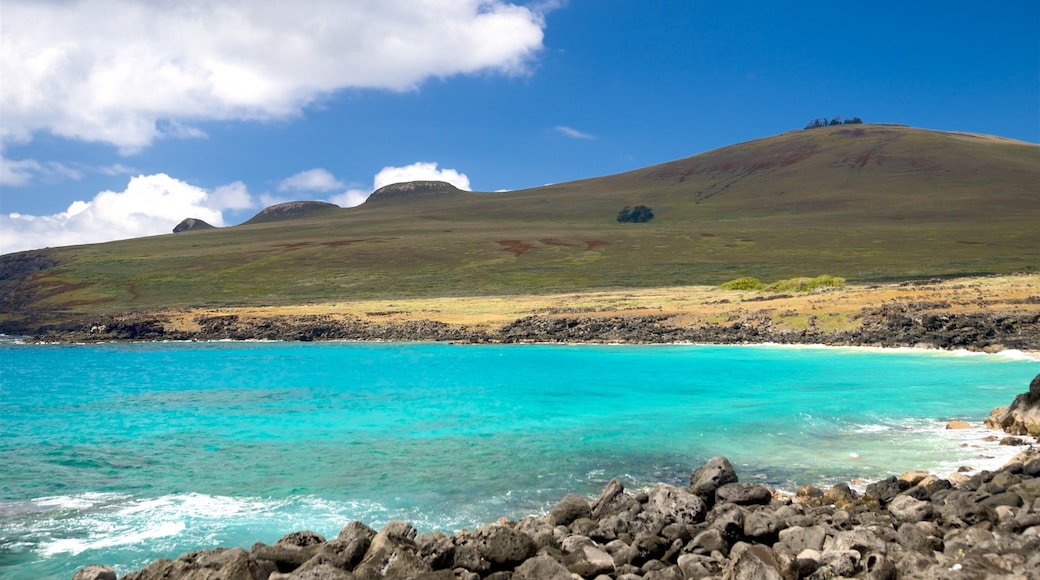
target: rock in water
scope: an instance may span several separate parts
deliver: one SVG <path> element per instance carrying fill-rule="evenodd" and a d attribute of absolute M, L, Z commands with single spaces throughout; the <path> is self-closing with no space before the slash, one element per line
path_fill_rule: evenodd
<path fill-rule="evenodd" d="M 1009 407 L 1000 407 L 993 410 L 986 422 L 987 427 L 1001 429 L 1013 435 L 1028 435 L 1040 438 L 1040 373 L 1030 383 L 1029 392 L 1018 395 Z"/>
<path fill-rule="evenodd" d="M 714 499 L 715 492 L 722 486 L 729 483 L 735 483 L 739 480 L 731 463 L 724 456 L 714 456 L 705 465 L 692 472 L 690 479 L 690 492 L 700 496 L 710 501 Z"/>

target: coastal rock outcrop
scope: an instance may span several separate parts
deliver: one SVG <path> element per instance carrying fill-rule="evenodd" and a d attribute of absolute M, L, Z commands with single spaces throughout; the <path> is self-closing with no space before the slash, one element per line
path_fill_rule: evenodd
<path fill-rule="evenodd" d="M 612 580 L 681 580 L 712 577 L 780 579 L 853 577 L 887 579 L 905 577 L 967 579 L 994 577 L 1037 579 L 1040 561 L 1040 459 L 1010 463 L 996 472 L 982 471 L 958 484 L 920 473 L 888 478 L 867 486 L 863 496 L 840 484 L 826 493 L 786 496 L 757 483 L 742 483 L 726 458 L 716 457 L 693 472 L 689 488 L 663 484 L 631 494 L 614 478 L 593 501 L 576 495 L 565 496 L 549 514 L 514 521 L 503 519 L 470 532 L 419 534 L 408 522 L 391 521 L 378 532 L 359 522 L 348 523 L 335 539 L 328 540 L 312 532 L 293 532 L 270 546 L 258 542 L 249 552 L 241 548 L 202 550 L 155 562 L 122 578 L 126 580 L 163 580 L 195 578 L 240 578 L 254 580 L 351 579 L 466 580 L 581 579 Z M 77 571 L 75 579 L 113 578 L 110 567 L 94 566 Z"/>
<path fill-rule="evenodd" d="M 1016 397 L 1009 407 L 999 407 L 993 410 L 986 422 L 987 427 L 1003 430 L 1013 435 L 1030 435 L 1034 437 L 1040 437 L 1040 373 L 1030 383 L 1029 391 L 1021 394 Z"/>

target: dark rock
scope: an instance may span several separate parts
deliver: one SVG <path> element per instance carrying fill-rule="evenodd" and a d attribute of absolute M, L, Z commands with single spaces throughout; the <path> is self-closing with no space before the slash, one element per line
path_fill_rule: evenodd
<path fill-rule="evenodd" d="M 542 554 L 529 559 L 517 567 L 512 577 L 512 580 L 573 580 L 571 574 L 564 565 L 547 555 Z"/>
<path fill-rule="evenodd" d="M 568 494 L 552 509 L 549 515 L 549 523 L 554 526 L 561 525 L 569 525 L 576 520 L 580 518 L 592 518 L 592 511 L 586 499 L 579 495 L 575 494 Z"/>
<path fill-rule="evenodd" d="M 713 499 L 717 489 L 726 484 L 738 482 L 737 474 L 728 459 L 722 456 L 715 456 L 702 466 L 694 471 L 690 477 L 690 492 L 706 499 Z"/>
<path fill-rule="evenodd" d="M 493 567 L 513 567 L 536 553 L 537 548 L 532 539 L 526 535 L 510 527 L 496 524 L 479 527 L 475 534 L 477 549 L 482 558 L 491 563 Z"/>
<path fill-rule="evenodd" d="M 778 519 L 773 512 L 765 510 L 751 512 L 745 517 L 744 526 L 744 536 L 752 540 L 757 543 L 767 543 L 771 545 L 777 540 L 777 535 L 780 528 Z"/>
<path fill-rule="evenodd" d="M 268 561 L 274 563 L 279 572 L 289 572 L 294 570 L 302 565 L 310 559 L 314 555 L 314 551 L 301 549 L 299 546 L 284 544 L 279 545 L 278 544 L 271 546 L 262 546 L 254 547 L 250 553 L 255 560 Z"/>
<path fill-rule="evenodd" d="M 577 574 L 585 578 L 591 578 L 603 574 L 611 574 L 615 572 L 615 564 L 612 556 L 604 550 L 593 545 L 586 545 L 568 555 L 563 563 L 569 571 Z"/>
<path fill-rule="evenodd" d="M 768 505 L 772 499 L 772 490 L 768 487 L 764 485 L 752 483 L 729 483 L 719 487 L 716 491 L 716 501 L 731 503 L 739 505 Z"/>
<path fill-rule="evenodd" d="M 930 502 L 916 499 L 908 495 L 899 495 L 892 499 L 889 504 L 887 510 L 895 519 L 901 522 L 918 522 L 929 518 L 932 514 L 932 505 Z"/>
<path fill-rule="evenodd" d="M 189 231 L 195 231 L 211 229 L 215 229 L 216 227 L 200 219 L 194 218 L 186 218 L 173 228 L 172 232 L 176 234 Z"/>
<path fill-rule="evenodd" d="M 635 539 L 631 547 L 635 549 L 635 554 L 630 563 L 637 565 L 642 565 L 648 561 L 661 558 L 671 546 L 671 543 L 666 539 L 656 535 L 647 533 L 640 533 Z"/>
<path fill-rule="evenodd" d="M 909 482 L 905 481 L 894 476 L 890 476 L 886 478 L 868 485 L 865 491 L 865 495 L 875 499 L 884 504 L 886 504 L 899 494 L 911 487 Z"/>
<path fill-rule="evenodd" d="M 716 551 L 726 555 L 729 551 L 730 543 L 719 529 L 710 528 L 696 535 L 684 549 L 685 552 L 700 555 L 709 555 Z"/>
<path fill-rule="evenodd" d="M 648 499 L 643 514 L 655 521 L 663 527 L 670 523 L 678 523 L 690 525 L 703 521 L 707 506 L 702 498 L 676 486 L 659 483 L 648 492 Z"/>
<path fill-rule="evenodd" d="M 928 554 L 941 549 L 942 543 L 938 526 L 930 522 L 920 522 L 918 523 L 904 523 L 898 529 L 896 538 L 896 542 L 907 550 Z"/>
<path fill-rule="evenodd" d="M 284 545 L 300 547 L 304 547 L 323 543 L 327 540 L 321 535 L 311 531 L 297 531 L 284 536 L 277 541 L 274 545 Z"/>
<path fill-rule="evenodd" d="M 854 491 L 846 484 L 836 484 L 823 493 L 820 499 L 822 503 L 834 505 L 837 507 L 843 507 L 849 505 L 855 501 L 856 495 Z"/>
<path fill-rule="evenodd" d="M 719 530 L 730 543 L 744 539 L 743 535 L 744 531 L 745 521 L 748 511 L 744 508 L 735 504 L 718 504 L 708 515 L 707 521 L 710 528 Z"/>
<path fill-rule="evenodd" d="M 91 565 L 75 571 L 72 580 L 117 580 L 117 576 L 114 570 L 108 566 L 96 565 Z"/>
<path fill-rule="evenodd" d="M 822 551 L 827 535 L 827 528 L 821 525 L 817 525 L 809 527 L 792 527 L 779 531 L 779 540 L 787 545 L 797 554 L 804 550 L 809 549 L 814 550 L 818 552 Z"/>
<path fill-rule="evenodd" d="M 733 546 L 730 557 L 730 564 L 726 571 L 726 577 L 736 579 L 782 580 L 779 565 L 773 555 L 772 551 L 766 546 L 741 542 Z"/>
<path fill-rule="evenodd" d="M 343 570 L 328 564 L 322 564 L 317 566 L 303 570 L 299 570 L 288 574 L 276 574 L 271 576 L 269 580 L 356 580 L 355 576 Z"/>
<path fill-rule="evenodd" d="M 455 556 L 455 546 L 451 537 L 439 532 L 435 534 L 425 534 L 418 536 L 416 542 L 419 548 L 419 556 L 434 570 L 454 568 Z"/>

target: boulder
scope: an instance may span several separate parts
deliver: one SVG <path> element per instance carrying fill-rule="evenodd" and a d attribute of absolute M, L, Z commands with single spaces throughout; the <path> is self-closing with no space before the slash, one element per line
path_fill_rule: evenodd
<path fill-rule="evenodd" d="M 108 566 L 96 565 L 91 565 L 75 571 L 72 580 L 117 580 L 117 576 L 114 570 Z"/>
<path fill-rule="evenodd" d="M 692 525 L 703 521 L 707 508 L 705 502 L 701 497 L 681 488 L 663 483 L 658 483 L 648 493 L 648 501 L 644 510 L 649 517 L 663 525 L 670 523 L 679 523 L 687 525 Z"/>
<path fill-rule="evenodd" d="M 536 553 L 537 547 L 530 537 L 511 527 L 498 524 L 494 524 L 479 527 L 475 533 L 476 539 L 476 545 L 479 555 L 497 568 L 513 567 Z"/>
<path fill-rule="evenodd" d="M 731 553 L 730 564 L 722 578 L 729 579 L 782 580 L 782 575 L 778 564 L 771 550 L 766 546 L 741 542 L 734 546 Z"/>
<path fill-rule="evenodd" d="M 947 423 L 945 428 L 948 430 L 962 430 L 971 428 L 970 424 L 962 420 L 952 420 Z"/>
<path fill-rule="evenodd" d="M 702 466 L 694 471 L 690 477 L 690 492 L 706 499 L 713 499 L 718 488 L 726 484 L 738 482 L 737 474 L 728 459 L 722 456 L 715 456 Z"/>
<path fill-rule="evenodd" d="M 549 515 L 549 524 L 555 526 L 562 525 L 566 526 L 581 518 L 592 518 L 592 511 L 587 500 L 582 496 L 575 494 L 567 494 L 551 511 Z"/>
<path fill-rule="evenodd" d="M 890 476 L 882 480 L 867 485 L 865 492 L 866 496 L 876 499 L 883 504 L 887 503 L 904 491 L 910 488 L 911 484 L 907 481 L 899 479 L 894 476 Z"/>
<path fill-rule="evenodd" d="M 894 518 L 900 522 L 907 522 L 912 523 L 919 522 L 932 516 L 932 506 L 930 502 L 916 499 L 908 495 L 899 495 L 892 500 L 887 507 L 888 511 Z"/>
<path fill-rule="evenodd" d="M 611 555 L 601 548 L 593 545 L 585 545 L 568 555 L 564 562 L 568 570 L 585 578 L 593 578 L 602 574 L 611 574 L 615 572 L 615 564 Z"/>
<path fill-rule="evenodd" d="M 529 559 L 516 568 L 511 580 L 574 580 L 571 574 L 565 566 L 547 554 L 542 554 Z"/>
<path fill-rule="evenodd" d="M 826 527 L 822 525 L 816 525 L 808 527 L 795 526 L 779 531 L 779 540 L 789 546 L 793 552 L 798 553 L 808 549 L 819 552 L 823 550 L 828 531 Z"/>
<path fill-rule="evenodd" d="M 772 490 L 765 485 L 752 483 L 741 483 L 730 483 L 720 486 L 716 491 L 716 501 L 731 503 L 739 505 L 768 505 L 772 499 Z"/>
<path fill-rule="evenodd" d="M 1002 429 L 1006 432 L 1013 435 L 1030 435 L 1034 437 L 1040 437 L 1040 373 L 1031 381 L 1028 393 L 1023 393 L 1017 396 L 1009 407 L 1002 407 L 994 409 L 986 423 L 989 427 Z"/>

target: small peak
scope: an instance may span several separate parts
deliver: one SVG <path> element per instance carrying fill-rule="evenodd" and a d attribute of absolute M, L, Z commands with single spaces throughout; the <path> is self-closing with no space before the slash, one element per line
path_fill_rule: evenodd
<path fill-rule="evenodd" d="M 290 201 L 265 208 L 244 223 L 252 224 L 306 217 L 327 211 L 341 209 L 339 205 L 321 201 Z"/>
<path fill-rule="evenodd" d="M 434 195 L 461 192 L 458 188 L 451 184 L 443 181 L 412 181 L 392 184 L 380 188 L 371 194 L 368 199 L 373 200 L 416 198 Z"/>
<path fill-rule="evenodd" d="M 186 218 L 173 228 L 173 234 L 191 231 L 212 229 L 216 227 L 200 219 L 194 218 Z"/>

